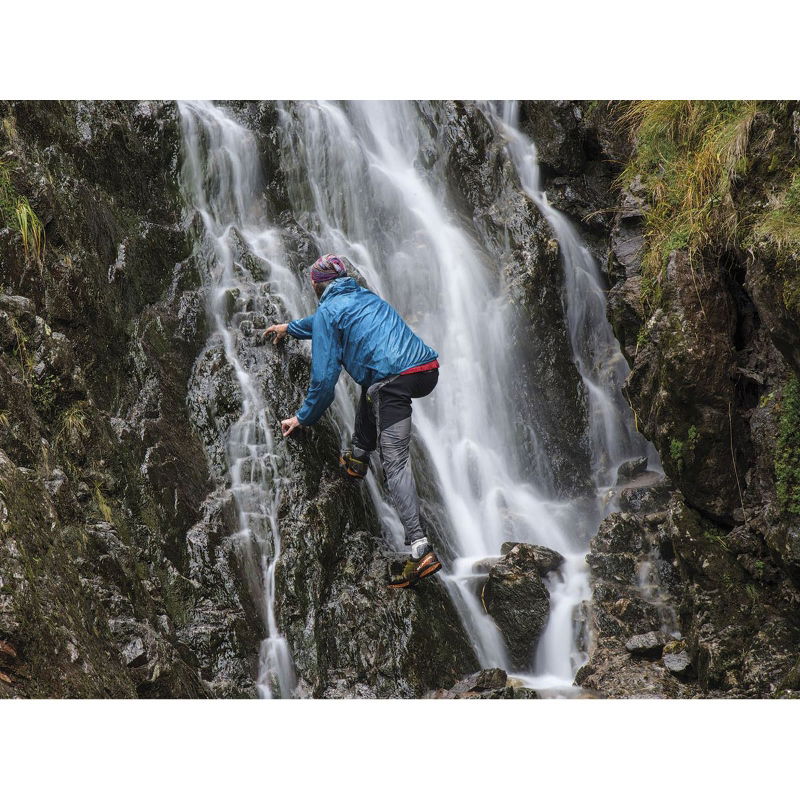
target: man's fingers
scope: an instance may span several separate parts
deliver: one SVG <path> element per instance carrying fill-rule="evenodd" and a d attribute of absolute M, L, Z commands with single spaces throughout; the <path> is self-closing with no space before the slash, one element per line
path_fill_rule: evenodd
<path fill-rule="evenodd" d="M 264 334 L 267 339 L 272 335 L 272 341 L 275 345 L 285 338 L 287 334 L 286 330 L 282 330 L 282 325 L 272 325 L 265 330 Z"/>
<path fill-rule="evenodd" d="M 281 422 L 281 429 L 284 437 L 288 436 L 291 433 L 298 428 L 303 428 L 296 416 Z"/>

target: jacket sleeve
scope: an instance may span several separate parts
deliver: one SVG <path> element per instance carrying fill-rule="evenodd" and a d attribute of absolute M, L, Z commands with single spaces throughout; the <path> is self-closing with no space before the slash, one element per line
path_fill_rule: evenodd
<path fill-rule="evenodd" d="M 342 348 L 339 332 L 334 325 L 332 319 L 324 309 L 319 309 L 314 316 L 313 323 L 311 382 L 303 405 L 296 415 L 301 425 L 314 425 L 334 400 L 335 389 L 341 369 Z"/>
<path fill-rule="evenodd" d="M 297 339 L 312 339 L 313 324 L 316 314 L 309 315 L 311 316 L 290 322 L 287 331 L 288 334 Z"/>

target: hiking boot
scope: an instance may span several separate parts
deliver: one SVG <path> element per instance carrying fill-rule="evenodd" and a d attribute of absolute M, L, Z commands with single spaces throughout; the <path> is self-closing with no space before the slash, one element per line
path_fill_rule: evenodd
<path fill-rule="evenodd" d="M 431 576 L 440 570 L 442 566 L 432 551 L 428 551 L 418 559 L 409 558 L 406 562 L 400 574 L 394 575 L 387 585 L 387 588 L 394 588 L 399 589 L 412 587 L 422 579 Z"/>
<path fill-rule="evenodd" d="M 367 473 L 369 465 L 369 457 L 368 455 L 361 459 L 356 458 L 349 449 L 340 454 L 339 464 L 345 476 L 351 478 L 359 480 L 363 480 Z"/>

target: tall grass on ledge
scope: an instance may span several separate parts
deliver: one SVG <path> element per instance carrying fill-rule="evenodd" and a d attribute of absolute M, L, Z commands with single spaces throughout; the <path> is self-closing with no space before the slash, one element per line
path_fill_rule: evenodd
<path fill-rule="evenodd" d="M 618 181 L 625 187 L 639 177 L 644 185 L 649 205 L 645 213 L 645 251 L 643 257 L 643 283 L 648 302 L 657 301 L 665 267 L 671 252 L 679 248 L 687 251 L 692 269 L 697 253 L 710 245 L 725 246 L 735 240 L 738 220 L 731 196 L 732 181 L 747 170 L 746 152 L 753 122 L 760 109 L 758 101 L 635 101 L 623 113 L 619 122 L 630 130 L 634 143 L 634 153 Z"/>
<path fill-rule="evenodd" d="M 27 198 L 17 194 L 12 185 L 10 177 L 10 170 L 8 162 L 0 160 L 0 224 L 7 226 L 20 234 L 25 255 L 41 265 L 45 247 L 45 234 L 41 221 L 31 206 Z"/>

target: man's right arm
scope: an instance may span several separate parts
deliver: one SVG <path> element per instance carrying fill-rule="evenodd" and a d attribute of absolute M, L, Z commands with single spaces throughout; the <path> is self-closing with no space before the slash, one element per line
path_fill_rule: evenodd
<path fill-rule="evenodd" d="M 312 339 L 313 326 L 315 314 L 310 315 L 310 316 L 290 322 L 288 326 L 287 333 L 297 339 Z"/>
<path fill-rule="evenodd" d="M 265 339 L 272 335 L 274 344 L 278 344 L 286 335 L 290 335 L 298 339 L 311 339 L 315 315 L 311 315 L 307 317 L 287 323 L 281 323 L 272 325 L 266 328 L 264 332 Z"/>

